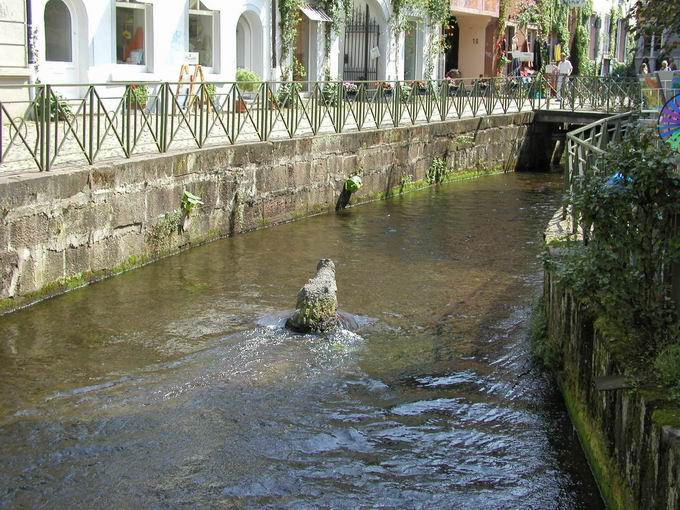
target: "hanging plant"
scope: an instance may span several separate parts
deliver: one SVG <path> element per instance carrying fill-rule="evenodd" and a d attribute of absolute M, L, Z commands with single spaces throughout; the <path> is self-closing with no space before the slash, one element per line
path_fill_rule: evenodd
<path fill-rule="evenodd" d="M 496 65 L 495 65 L 497 74 L 502 74 L 503 67 L 508 64 L 507 50 L 503 48 L 502 42 L 505 37 L 505 33 L 507 22 L 509 16 L 510 0 L 500 0 L 499 9 L 499 14 L 495 49 L 496 47 Z"/>
<path fill-rule="evenodd" d="M 280 27 L 281 47 L 282 79 L 287 82 L 290 78 L 290 73 L 291 69 L 289 63 L 291 49 L 295 47 L 296 43 L 297 31 L 301 18 L 300 10 L 302 6 L 302 0 L 279 0 Z"/>
<path fill-rule="evenodd" d="M 577 18 L 577 25 L 575 31 L 572 47 L 572 63 L 574 67 L 574 74 L 582 76 L 596 76 L 596 64 L 594 60 L 589 58 L 589 48 L 590 40 L 589 33 L 591 16 L 593 15 L 593 5 L 592 0 L 588 0 L 585 6 L 581 8 Z"/>

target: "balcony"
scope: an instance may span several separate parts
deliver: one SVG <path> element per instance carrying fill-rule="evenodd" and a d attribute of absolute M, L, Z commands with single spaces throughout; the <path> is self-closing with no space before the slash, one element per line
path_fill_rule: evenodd
<path fill-rule="evenodd" d="M 499 0 L 451 0 L 451 9 L 455 15 L 457 13 L 474 14 L 488 16 L 498 18 L 499 14 Z"/>

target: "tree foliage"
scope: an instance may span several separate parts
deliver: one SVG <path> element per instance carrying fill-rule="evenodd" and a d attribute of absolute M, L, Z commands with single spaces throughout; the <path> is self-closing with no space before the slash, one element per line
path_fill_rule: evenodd
<path fill-rule="evenodd" d="M 639 128 L 632 131 L 622 143 L 612 146 L 600 167 L 607 170 L 579 179 L 571 200 L 572 205 L 581 215 L 584 232 L 591 233 L 589 243 L 571 251 L 558 267 L 558 274 L 582 301 L 617 332 L 616 348 L 625 360 L 633 365 L 650 367 L 654 358 L 669 345 L 677 344 L 680 340 L 676 309 L 671 297 L 670 267 L 680 260 L 680 236 L 674 224 L 680 211 L 680 157 L 671 151 L 670 146 L 660 142 L 656 133 L 648 129 Z"/>
<path fill-rule="evenodd" d="M 647 37 L 654 35 L 658 36 L 664 32 L 672 34 L 680 35 L 680 0 L 636 0 L 628 16 L 629 25 L 634 33 L 638 36 Z M 674 43 L 669 37 L 666 41 L 665 51 L 671 51 L 678 42 Z"/>

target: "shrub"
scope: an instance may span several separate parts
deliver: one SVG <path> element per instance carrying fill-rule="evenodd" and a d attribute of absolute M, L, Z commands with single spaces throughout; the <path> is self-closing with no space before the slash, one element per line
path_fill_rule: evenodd
<path fill-rule="evenodd" d="M 448 171 L 448 166 L 445 160 L 441 158 L 435 158 L 429 168 L 427 172 L 426 177 L 429 183 L 434 184 L 441 183 L 447 175 Z"/>
<path fill-rule="evenodd" d="M 625 364 L 641 367 L 649 365 L 666 346 L 677 342 L 679 335 L 676 309 L 671 297 L 670 267 L 680 259 L 680 238 L 674 228 L 674 219 L 680 211 L 680 176 L 676 170 L 680 157 L 673 154 L 669 145 L 662 143 L 651 129 L 639 128 L 630 131 L 623 142 L 610 147 L 598 173 L 579 178 L 569 201 L 580 214 L 583 229 L 590 238 L 588 243 L 572 250 L 557 266 L 557 274 L 594 313 L 608 322 L 620 333 L 613 346 Z"/>
<path fill-rule="evenodd" d="M 541 297 L 534 301 L 529 322 L 529 337 L 531 344 L 531 352 L 535 361 L 544 367 L 552 371 L 558 370 L 562 364 L 562 352 L 558 345 L 550 341 L 548 333 L 546 312 L 543 298 Z"/>
<path fill-rule="evenodd" d="M 148 100 L 149 95 L 149 91 L 148 87 L 144 84 L 134 84 L 130 86 L 130 94 L 131 102 L 132 106 L 142 108 L 146 107 Z"/>
<path fill-rule="evenodd" d="M 676 394 L 680 393 L 680 344 L 676 343 L 665 348 L 656 357 L 654 365 L 656 370 L 659 375 L 662 382 L 669 387 L 673 389 Z"/>
<path fill-rule="evenodd" d="M 242 92 L 252 92 L 256 91 L 259 87 L 262 80 L 260 76 L 253 71 L 246 69 L 237 69 L 236 76 L 236 81 L 239 87 Z"/>

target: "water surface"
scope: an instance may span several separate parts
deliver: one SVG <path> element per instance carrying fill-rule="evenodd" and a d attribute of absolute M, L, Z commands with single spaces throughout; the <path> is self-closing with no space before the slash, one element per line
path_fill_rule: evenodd
<path fill-rule="evenodd" d="M 512 174 L 454 184 L 220 241 L 0 318 L 0 507 L 105 508 L 531 508 L 591 509 L 603 507 L 561 402 L 549 381 L 530 364 L 526 335 L 530 305 L 541 284 L 541 231 L 559 203 L 561 180 L 558 176 Z M 278 328 L 283 313 L 293 307 L 296 293 L 323 256 L 336 261 L 340 307 L 358 316 L 361 328 L 322 337 L 293 335 Z"/>

